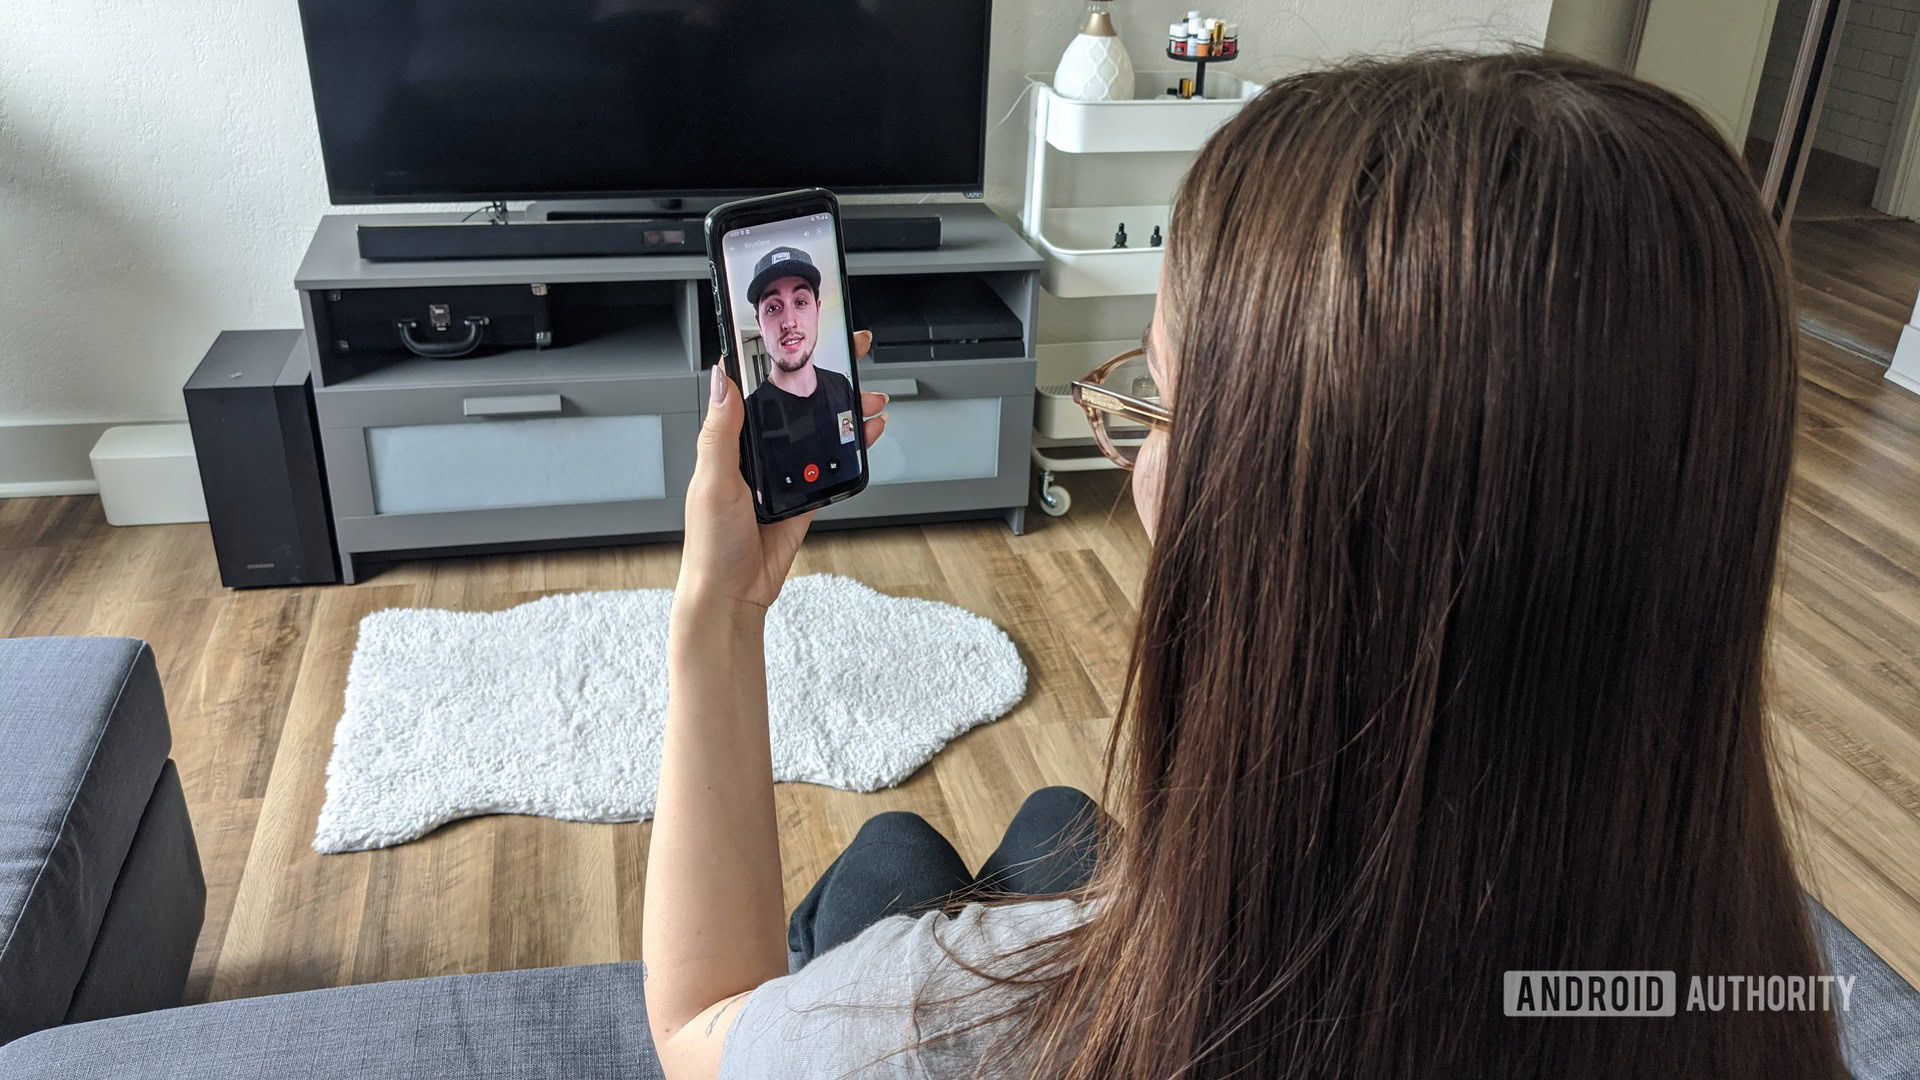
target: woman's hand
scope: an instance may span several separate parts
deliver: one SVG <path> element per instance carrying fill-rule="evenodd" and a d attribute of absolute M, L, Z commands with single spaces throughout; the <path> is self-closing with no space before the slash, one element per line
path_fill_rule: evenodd
<path fill-rule="evenodd" d="M 744 420 L 744 402 L 740 392 L 718 363 L 712 368 L 711 403 L 698 443 L 698 460 L 685 503 L 686 529 L 676 603 L 683 599 L 702 605 L 745 606 L 762 613 L 776 599 L 814 516 L 810 513 L 764 527 L 755 518 L 754 499 L 740 469 L 740 434 Z M 887 395 L 863 392 L 861 403 L 865 446 L 873 446 L 885 428 Z M 856 360 L 870 350 L 871 335 L 863 330 L 854 335 Z"/>

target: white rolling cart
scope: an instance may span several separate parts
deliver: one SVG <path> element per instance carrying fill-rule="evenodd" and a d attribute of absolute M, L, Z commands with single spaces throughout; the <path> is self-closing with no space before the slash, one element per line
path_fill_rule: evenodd
<path fill-rule="evenodd" d="M 1182 77 L 1181 71 L 1139 72 L 1134 101 L 1084 102 L 1055 95 L 1044 76 L 1035 75 L 1029 125 L 1031 134 L 1021 228 L 1027 239 L 1046 261 L 1040 273 L 1041 286 L 1058 298 L 1078 298 L 1150 295 L 1157 289 L 1165 248 L 1149 246 L 1153 230 L 1168 228 L 1168 204 L 1070 207 L 1048 205 L 1048 150 L 1072 154 L 1193 153 L 1259 89 L 1225 73 L 1214 73 L 1207 82 L 1213 98 L 1181 100 L 1164 92 Z M 1042 509 L 1051 516 L 1065 515 L 1071 504 L 1070 492 L 1056 483 L 1056 474 L 1114 468 L 1094 445 L 1086 416 L 1070 399 L 1070 384 L 1099 363 L 1135 345 L 1127 340 L 1041 345 L 1037 350 L 1037 398 L 1032 459 L 1039 472 L 1039 495 Z M 1127 225 L 1129 247 L 1113 248 L 1116 223 Z"/>

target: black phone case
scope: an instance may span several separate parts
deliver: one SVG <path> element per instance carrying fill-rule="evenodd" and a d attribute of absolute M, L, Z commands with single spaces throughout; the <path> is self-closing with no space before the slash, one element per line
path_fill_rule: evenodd
<path fill-rule="evenodd" d="M 740 358 L 734 354 L 736 337 L 731 310 L 731 294 L 721 265 L 725 255 L 720 240 L 725 233 L 739 227 L 774 222 L 811 213 L 829 212 L 833 217 L 841 288 L 847 314 L 848 375 L 858 415 L 861 395 L 851 316 L 853 308 L 846 267 L 844 223 L 836 196 L 826 189 L 815 188 L 731 202 L 715 208 L 704 221 L 716 318 L 720 335 L 721 362 L 735 386 L 745 393 Z M 860 474 L 841 487 L 824 492 L 819 499 L 775 513 L 755 498 L 756 520 L 765 525 L 807 514 L 851 497 L 867 489 L 870 470 L 864 433 L 864 418 L 858 418 Z M 751 491 L 765 491 L 757 448 L 757 438 L 750 411 L 746 414 L 741 437 L 741 468 Z"/>

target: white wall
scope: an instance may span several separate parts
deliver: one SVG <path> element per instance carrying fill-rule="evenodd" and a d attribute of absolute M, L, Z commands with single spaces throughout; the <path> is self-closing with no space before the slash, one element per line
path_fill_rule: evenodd
<path fill-rule="evenodd" d="M 1734 147 L 1743 146 L 1760 83 L 1778 0 L 1648 0 L 1648 12 L 1633 74 L 1668 89 L 1697 108 L 1714 123 Z"/>
<path fill-rule="evenodd" d="M 1891 138 L 1916 32 L 1920 30 L 1920 0 L 1851 0 L 1815 138 L 1815 147 L 1876 168 L 1882 167 Z M 1782 0 L 1772 35 L 1761 87 L 1754 107 L 1753 135 L 1770 140 L 1778 127 L 1808 17 L 1810 0 Z"/>
<path fill-rule="evenodd" d="M 1632 51 L 1635 16 L 1640 0 L 1554 0 L 1544 42 L 1549 49 L 1572 54 L 1615 69 L 1625 69 L 1627 56 Z"/>
<path fill-rule="evenodd" d="M 1920 28 L 1920 0 L 1852 0 L 1816 141 L 1816 146 L 1878 168 L 1883 162 L 1891 139 L 1915 38 Z"/>
<path fill-rule="evenodd" d="M 1904 327 L 1893 359 L 1884 377 L 1914 394 L 1920 395 L 1920 301 L 1917 301 L 1908 325 Z"/>
<path fill-rule="evenodd" d="M 163 4 L 77 0 L 5 0 L 0 60 L 0 449 L 48 429 L 79 424 L 182 417 L 180 386 L 218 330 L 299 325 L 291 281 L 311 229 L 328 205 L 294 0 L 201 0 Z M 1329 58 L 1426 46 L 1489 47 L 1501 42 L 1538 44 L 1543 36 L 1551 0 L 1209 0 L 1209 13 L 1239 21 L 1244 55 L 1232 71 L 1250 78 L 1266 79 Z M 1027 72 L 1049 71 L 1080 19 L 1080 0 L 995 4 L 991 121 L 1016 104 Z M 990 138 L 988 198 L 1005 217 L 1016 215 L 1026 151 L 1018 113 Z M 1145 69 L 1162 50 L 1165 28 L 1192 0 L 1166 5 L 1119 4 L 1122 35 Z M 84 459 L 66 462 L 62 476 L 46 475 L 45 454 L 0 455 L 0 485 L 87 475 Z"/>

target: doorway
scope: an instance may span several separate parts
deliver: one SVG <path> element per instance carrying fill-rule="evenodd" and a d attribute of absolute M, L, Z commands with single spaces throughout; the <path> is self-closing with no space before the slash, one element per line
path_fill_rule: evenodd
<path fill-rule="evenodd" d="M 1757 178 L 1765 180 L 1786 139 L 1788 152 L 1798 150 L 1797 176 L 1781 171 L 1783 222 L 1874 219 L 1893 201 L 1886 175 L 1897 168 L 1913 106 L 1908 83 L 1920 21 L 1920 0 L 1779 0 L 1749 123 L 1745 151 Z M 1792 125 L 1782 123 L 1801 93 L 1809 99 L 1811 146 L 1794 147 Z M 1822 70 L 1806 71 L 1801 61 L 1811 54 L 1823 59 Z M 1817 18 L 1832 22 L 1824 35 Z"/>
<path fill-rule="evenodd" d="M 1913 254 L 1920 226 L 1882 211 L 1920 217 L 1920 207 L 1905 189 L 1913 187 L 1915 35 L 1920 29 L 1920 0 L 1779 0 L 1759 68 L 1743 144 L 1749 165 L 1782 230 L 1799 279 L 1800 325 L 1804 333 L 1876 364 L 1892 365 L 1920 280 Z"/>
<path fill-rule="evenodd" d="M 1803 331 L 1920 394 L 1920 154 L 1920 74 L 1920 0 L 1555 0 L 1546 44 L 1660 84 L 1694 105 L 1748 156 L 1754 178 L 1781 229 L 1795 275 Z"/>

